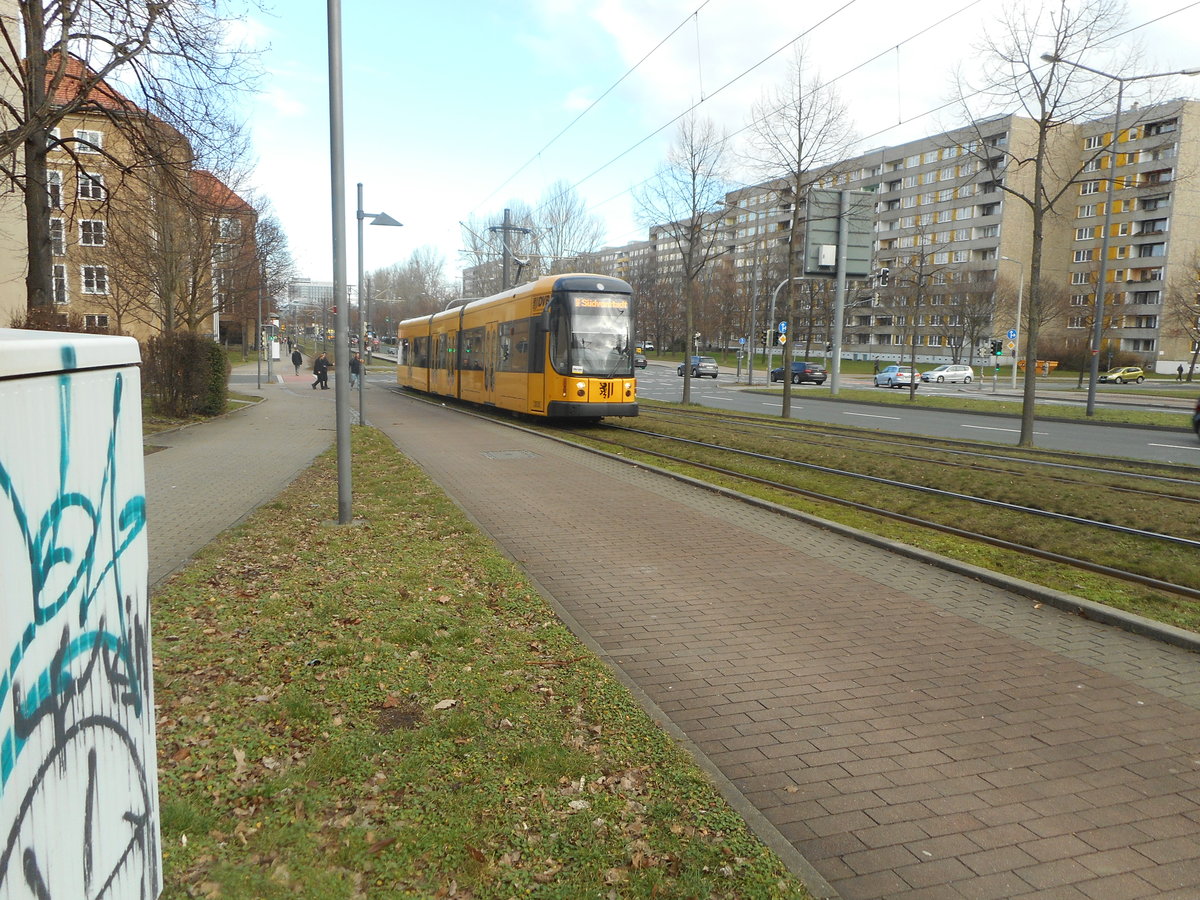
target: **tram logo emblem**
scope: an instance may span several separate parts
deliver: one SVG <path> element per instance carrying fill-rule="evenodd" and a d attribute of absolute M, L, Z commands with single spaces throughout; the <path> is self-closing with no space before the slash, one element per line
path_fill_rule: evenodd
<path fill-rule="evenodd" d="M 614 395 L 615 392 L 613 383 L 609 382 L 601 382 L 599 388 L 600 396 L 605 399 L 611 399 Z"/>

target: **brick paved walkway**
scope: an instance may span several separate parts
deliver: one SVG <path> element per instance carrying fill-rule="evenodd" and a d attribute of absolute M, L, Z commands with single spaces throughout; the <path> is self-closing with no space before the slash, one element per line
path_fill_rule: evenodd
<path fill-rule="evenodd" d="M 848 898 L 1035 897 L 1072 898 L 1200 897 L 1200 660 L 1189 652 L 1038 605 L 1018 595 L 547 440 L 474 420 L 387 391 L 373 390 L 368 412 L 405 453 L 422 466 L 531 576 L 572 625 L 731 786 L 732 796 L 770 842 L 796 851 L 815 868 L 814 893 Z"/>
<path fill-rule="evenodd" d="M 265 401 L 213 421 L 147 437 L 145 467 L 150 565 L 149 584 L 152 590 L 185 564 L 213 538 L 277 495 L 334 441 L 334 391 L 314 392 L 307 387 L 313 376 L 284 376 L 283 380 L 268 381 L 264 368 L 261 390 L 257 388 L 254 364 L 236 369 L 230 381 L 239 393 L 264 396 Z"/>

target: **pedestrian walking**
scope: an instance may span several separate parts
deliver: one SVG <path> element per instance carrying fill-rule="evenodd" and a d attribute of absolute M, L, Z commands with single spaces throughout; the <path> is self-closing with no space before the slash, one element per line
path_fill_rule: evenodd
<path fill-rule="evenodd" d="M 1182 382 L 1184 374 L 1184 367 L 1181 363 L 1177 369 L 1177 381 Z"/>
<path fill-rule="evenodd" d="M 873 374 L 878 375 L 880 370 L 879 363 L 877 359 L 874 363 L 874 370 Z"/>
<path fill-rule="evenodd" d="M 294 349 L 291 354 L 291 361 L 293 362 L 295 369 L 295 374 L 298 375 L 301 366 L 303 362 L 303 357 L 299 349 Z"/>
<path fill-rule="evenodd" d="M 351 389 L 356 387 L 359 379 L 362 375 L 363 364 L 359 353 L 355 353 L 350 362 L 350 370 L 349 381 Z"/>
<path fill-rule="evenodd" d="M 328 389 L 328 374 L 329 362 L 327 353 L 323 352 L 314 360 L 313 367 L 313 371 L 315 379 L 312 385 L 314 391 L 319 384 L 322 390 Z"/>

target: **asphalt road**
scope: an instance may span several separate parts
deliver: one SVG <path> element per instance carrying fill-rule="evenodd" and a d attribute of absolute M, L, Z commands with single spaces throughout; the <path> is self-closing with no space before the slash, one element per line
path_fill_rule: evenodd
<path fill-rule="evenodd" d="M 879 405 L 828 398 L 828 388 L 807 384 L 793 386 L 791 413 L 793 419 L 877 429 L 882 431 L 1014 445 L 1019 441 L 1020 423 L 1016 417 L 987 412 L 986 401 L 993 396 L 1014 399 L 1011 392 L 1004 396 L 1004 378 L 993 395 L 990 378 L 981 385 L 920 385 L 919 396 L 972 394 L 980 398 L 980 410 L 974 413 L 928 409 L 920 406 Z M 1200 442 L 1190 430 L 1190 412 L 1178 406 L 1181 431 L 1040 419 L 1035 422 L 1034 444 L 1041 448 L 1200 466 Z M 716 379 L 693 379 L 690 387 L 692 403 L 740 412 L 780 414 L 783 401 L 777 383 L 775 393 L 766 392 L 762 374 L 757 373 L 759 387 L 751 389 L 724 372 Z M 682 379 L 677 376 L 674 363 L 652 364 L 637 372 L 639 398 L 679 403 L 682 397 Z M 870 378 L 842 376 L 841 387 L 870 387 Z"/>

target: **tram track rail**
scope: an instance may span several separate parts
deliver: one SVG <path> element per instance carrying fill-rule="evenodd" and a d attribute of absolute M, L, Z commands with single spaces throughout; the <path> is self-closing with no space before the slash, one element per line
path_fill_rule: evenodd
<path fill-rule="evenodd" d="M 472 409 L 471 413 L 546 435 L 638 466 L 648 466 L 707 484 L 734 497 L 849 526 L 852 530 L 962 561 L 976 569 L 988 569 L 1097 606 L 1123 610 L 1182 629 L 1200 632 L 1200 516 L 1200 472 L 1193 468 L 925 438 L 889 435 L 797 421 L 775 423 L 749 416 L 647 406 L 635 421 L 563 428 L 528 421 L 519 424 Z M 880 455 L 900 457 L 911 473 L 928 467 L 936 478 L 968 483 L 977 478 L 1000 492 L 934 484 L 837 462 Z M 834 456 L 834 461 L 799 458 L 801 449 Z M 761 447 L 739 445 L 742 441 L 782 446 L 782 452 L 763 452 Z M 1087 508 L 1085 497 L 1109 515 L 1079 514 Z M 1079 508 L 1055 510 L 1055 502 Z M 1181 527 L 1153 527 L 1164 521 Z"/>

